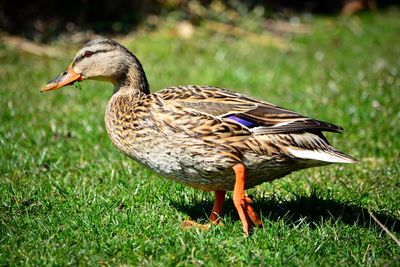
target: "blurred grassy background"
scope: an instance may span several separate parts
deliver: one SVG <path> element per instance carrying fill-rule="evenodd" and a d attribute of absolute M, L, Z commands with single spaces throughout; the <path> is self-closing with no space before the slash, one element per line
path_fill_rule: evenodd
<path fill-rule="evenodd" d="M 312 0 L 297 1 L 293 0 L 247 0 L 243 1 L 235 0 L 160 0 L 132 1 L 116 0 L 112 1 L 102 0 L 72 0 L 65 2 L 59 2 L 44 0 L 29 1 L 17 0 L 2 0 L 0 4 L 0 31 L 21 36 L 41 42 L 49 42 L 59 38 L 60 33 L 70 34 L 86 32 L 91 33 L 126 34 L 149 22 L 152 16 L 167 17 L 174 17 L 180 20 L 188 20 L 195 24 L 199 24 L 206 19 L 235 23 L 239 18 L 255 11 L 260 14 L 265 18 L 289 18 L 300 13 L 331 15 L 342 14 L 350 14 L 365 10 L 385 9 L 391 6 L 399 5 L 398 1 L 394 0 L 328 0 L 324 1 Z M 150 27 L 155 26 L 150 23 Z"/>
<path fill-rule="evenodd" d="M 243 239 L 240 222 L 228 198 L 223 219 L 224 226 L 216 226 L 205 232 L 196 230 L 186 231 L 180 228 L 180 221 L 190 217 L 204 223 L 212 206 L 212 194 L 200 192 L 164 179 L 123 156 L 113 148 L 104 129 L 103 116 L 106 103 L 112 92 L 112 85 L 93 81 L 84 82 L 81 90 L 71 87 L 47 94 L 39 94 L 40 86 L 64 70 L 85 38 L 97 37 L 94 33 L 79 38 L 79 32 L 57 37 L 49 47 L 7 35 L 0 45 L 0 112 L 0 265 L 242 265 L 296 265 L 317 266 L 324 265 L 399 266 L 400 247 L 371 218 L 368 211 L 373 212 L 396 237 L 400 235 L 399 159 L 400 77 L 400 10 L 394 8 L 347 17 L 330 17 L 308 14 L 296 14 L 284 19 L 266 19 L 263 7 L 240 13 L 232 11 L 223 14 L 228 20 L 207 18 L 197 23 L 174 16 L 150 16 L 131 33 L 114 36 L 136 54 L 143 64 L 153 91 L 172 85 L 185 84 L 205 84 L 230 88 L 322 120 L 329 121 L 344 127 L 346 131 L 341 135 L 327 134 L 335 146 L 359 159 L 356 165 L 332 166 L 301 171 L 279 180 L 249 190 L 266 225 L 247 239 Z"/>

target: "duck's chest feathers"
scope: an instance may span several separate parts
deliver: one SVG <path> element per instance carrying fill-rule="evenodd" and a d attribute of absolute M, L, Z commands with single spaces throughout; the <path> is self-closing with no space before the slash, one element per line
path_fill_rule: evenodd
<path fill-rule="evenodd" d="M 182 169 L 181 163 L 179 157 L 186 154 L 181 149 L 174 144 L 168 141 L 169 137 L 165 130 L 160 130 L 160 123 L 152 111 L 154 108 L 154 99 L 148 98 L 137 100 L 132 99 L 128 96 L 113 96 L 108 104 L 105 117 L 106 128 L 112 142 L 121 152 L 139 162 L 158 172 L 168 176 L 178 174 Z"/>

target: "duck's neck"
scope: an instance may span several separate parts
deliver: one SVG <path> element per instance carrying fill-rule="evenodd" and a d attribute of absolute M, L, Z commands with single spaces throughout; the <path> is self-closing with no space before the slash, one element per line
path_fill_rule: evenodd
<path fill-rule="evenodd" d="M 115 80 L 114 87 L 114 93 L 124 94 L 128 94 L 133 96 L 136 98 L 140 98 L 146 95 L 150 94 L 149 85 L 145 73 L 141 64 L 135 57 L 131 64 L 127 65 L 126 67 L 122 67 L 118 76 Z"/>

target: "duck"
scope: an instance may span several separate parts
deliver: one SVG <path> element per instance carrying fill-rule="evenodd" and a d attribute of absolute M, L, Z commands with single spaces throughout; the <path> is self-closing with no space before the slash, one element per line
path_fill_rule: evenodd
<path fill-rule="evenodd" d="M 215 200 L 209 219 L 212 223 L 220 224 L 226 191 L 233 191 L 232 198 L 246 236 L 256 227 L 262 227 L 262 220 L 253 207 L 253 199 L 245 194 L 245 190 L 266 182 L 270 182 L 298 170 L 336 163 L 357 163 L 355 158 L 336 149 L 329 143 L 323 132 L 341 133 L 344 129 L 334 124 L 315 119 L 261 100 L 227 89 L 211 86 L 186 85 L 169 87 L 152 93 L 142 65 L 138 58 L 124 46 L 112 39 L 96 39 L 85 44 L 79 50 L 66 70 L 41 88 L 41 92 L 52 91 L 88 79 L 110 82 L 114 86 L 112 95 L 107 104 L 105 115 L 105 127 L 113 145 L 123 154 L 149 168 L 162 176 L 183 184 L 205 191 L 214 192 Z"/>

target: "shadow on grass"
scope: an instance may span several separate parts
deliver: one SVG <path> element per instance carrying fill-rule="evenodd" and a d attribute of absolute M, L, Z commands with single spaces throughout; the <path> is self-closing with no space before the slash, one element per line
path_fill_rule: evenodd
<path fill-rule="evenodd" d="M 299 196 L 294 200 L 279 202 L 275 200 L 263 198 L 264 199 L 254 199 L 254 208 L 258 213 L 263 215 L 264 220 L 273 221 L 283 220 L 286 224 L 296 226 L 300 221 L 309 223 L 311 228 L 322 225 L 328 220 L 339 221 L 348 225 L 359 227 L 381 229 L 379 225 L 373 220 L 369 214 L 367 209 L 346 203 L 342 203 L 334 200 L 327 200 L 320 197 L 314 193 L 309 196 Z M 207 214 L 212 210 L 213 201 L 198 201 L 198 202 L 187 204 L 172 202 L 172 206 L 185 213 L 191 218 L 195 220 L 208 221 Z M 389 215 L 374 213 L 375 217 L 391 231 L 400 233 L 400 220 Z M 226 198 L 225 203 L 223 217 L 231 217 L 232 220 L 239 220 L 231 199 Z"/>

